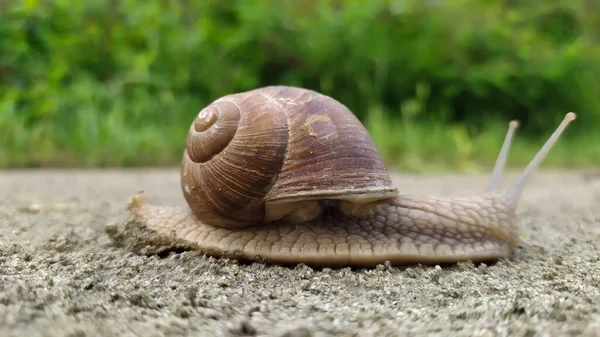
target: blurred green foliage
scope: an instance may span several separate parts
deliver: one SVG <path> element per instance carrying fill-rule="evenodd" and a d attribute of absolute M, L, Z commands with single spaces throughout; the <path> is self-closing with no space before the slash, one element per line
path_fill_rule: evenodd
<path fill-rule="evenodd" d="M 510 164 L 526 162 L 568 111 L 577 111 L 579 118 L 567 131 L 550 164 L 574 166 L 600 163 L 600 153 L 593 125 L 600 125 L 598 101 L 600 90 L 600 3 L 588 0 L 505 1 L 477 0 L 435 1 L 405 0 L 262 0 L 187 0 L 173 1 L 111 0 L 67 1 L 15 0 L 0 2 L 0 167 L 43 166 L 170 165 L 179 163 L 190 121 L 202 107 L 222 95 L 272 84 L 285 84 L 310 88 L 331 96 L 346 104 L 368 127 L 388 163 L 413 170 L 435 167 L 471 170 L 474 162 L 491 164 L 496 156 L 509 119 L 517 118 L 522 121 Z"/>

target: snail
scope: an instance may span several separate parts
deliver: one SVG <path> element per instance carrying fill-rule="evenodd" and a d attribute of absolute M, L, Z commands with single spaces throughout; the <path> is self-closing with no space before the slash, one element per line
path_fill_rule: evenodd
<path fill-rule="evenodd" d="M 141 229 L 170 240 L 178 241 L 212 256 L 285 264 L 305 264 L 319 266 L 373 266 L 387 262 L 395 265 L 417 263 L 427 264 L 466 261 L 492 261 L 511 256 L 517 247 L 536 250 L 520 238 L 516 208 L 525 184 L 575 115 L 570 111 L 552 135 L 511 187 L 504 193 L 497 192 L 512 138 L 519 122 L 511 121 L 486 192 L 480 195 L 459 197 L 417 196 L 401 193 L 393 184 L 374 143 L 366 129 L 346 106 L 332 98 L 308 89 L 283 86 L 270 86 L 225 96 L 214 101 L 198 113 L 189 129 L 181 166 L 181 189 L 189 207 L 167 207 L 147 204 L 140 192 L 129 200 L 130 221 Z"/>

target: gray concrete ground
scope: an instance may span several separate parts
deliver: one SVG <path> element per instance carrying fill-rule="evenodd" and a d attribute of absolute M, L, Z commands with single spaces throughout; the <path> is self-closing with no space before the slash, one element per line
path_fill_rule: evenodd
<path fill-rule="evenodd" d="M 331 269 L 313 269 L 305 266 L 287 267 L 239 263 L 205 257 L 189 252 L 164 256 L 139 256 L 110 241 L 106 228 L 121 227 L 127 218 L 126 203 L 129 196 L 144 189 L 147 202 L 169 205 L 183 204 L 177 169 L 163 170 L 97 171 L 0 171 L 0 336 L 383 336 L 600 336 L 600 176 L 581 172 L 557 173 L 538 173 L 525 191 L 519 211 L 524 238 L 542 252 L 537 256 L 521 249 L 510 259 L 495 263 L 475 265 L 468 263 L 446 266 L 379 267 L 371 270 Z M 487 187 L 487 177 L 445 176 L 426 177 L 395 175 L 394 180 L 403 193 L 456 195 L 479 193 Z"/>

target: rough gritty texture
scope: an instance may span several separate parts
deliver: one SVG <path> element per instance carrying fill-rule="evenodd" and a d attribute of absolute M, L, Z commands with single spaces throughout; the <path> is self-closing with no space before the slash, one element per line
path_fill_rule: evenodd
<path fill-rule="evenodd" d="M 434 335 L 485 336 L 500 335 L 523 336 L 597 336 L 600 329 L 600 201 L 600 175 L 578 173 L 538 173 L 525 192 L 520 209 L 524 238 L 542 252 L 537 256 L 520 249 L 511 259 L 488 265 L 464 263 L 458 265 L 392 268 L 385 266 L 364 270 L 269 266 L 262 264 L 240 264 L 230 260 L 217 260 L 185 252 L 145 256 L 133 253 L 111 241 L 107 232 L 116 238 L 127 216 L 126 205 L 127 198 L 143 188 L 148 202 L 171 205 L 183 203 L 176 169 L 164 171 L 41 171 L 0 172 L 0 336 L 175 336 L 188 333 L 205 336 L 357 336 Z M 480 193 L 487 185 L 487 177 L 438 176 L 434 177 L 395 176 L 394 180 L 402 192 L 448 195 Z M 62 203 L 51 208 L 23 208 L 33 203 L 48 204 Z"/>

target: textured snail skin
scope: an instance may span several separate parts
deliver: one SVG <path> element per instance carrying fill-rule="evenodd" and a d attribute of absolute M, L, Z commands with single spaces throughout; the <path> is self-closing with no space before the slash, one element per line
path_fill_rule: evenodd
<path fill-rule="evenodd" d="M 388 261 L 393 264 L 424 263 L 446 263 L 462 261 L 487 261 L 508 257 L 521 242 L 518 236 L 517 219 L 510 206 L 506 205 L 498 194 L 457 198 L 402 196 L 381 204 L 373 214 L 363 217 L 344 216 L 339 210 L 331 209 L 315 220 L 299 224 L 293 224 L 280 221 L 239 229 L 218 228 L 204 224 L 196 218 L 190 210 L 186 208 L 154 206 L 145 203 L 139 193 L 131 199 L 129 205 L 133 222 L 161 236 L 186 242 L 190 247 L 215 256 L 293 264 L 302 263 L 319 266 L 357 266 L 370 267 Z"/>

